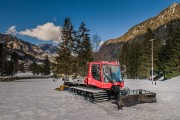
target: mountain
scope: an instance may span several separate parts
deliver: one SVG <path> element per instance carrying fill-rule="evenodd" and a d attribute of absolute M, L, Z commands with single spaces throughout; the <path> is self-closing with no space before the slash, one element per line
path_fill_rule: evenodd
<path fill-rule="evenodd" d="M 35 59 L 37 60 L 41 60 L 45 59 L 46 56 L 48 56 L 50 61 L 53 62 L 53 56 L 55 56 L 56 52 L 58 49 L 57 47 L 49 44 L 44 44 L 38 45 L 32 44 L 21 39 L 18 39 L 17 37 L 7 34 L 1 34 L 0 32 L 0 42 L 4 42 L 3 41 L 7 44 L 8 53 L 10 54 L 12 51 L 16 51 L 20 57 L 21 59 L 26 60 L 28 59 L 32 61 Z"/>
<path fill-rule="evenodd" d="M 156 16 L 145 21 L 141 23 L 136 25 L 128 30 L 124 35 L 119 37 L 115 39 L 107 40 L 101 47 L 99 51 L 94 54 L 94 59 L 97 60 L 108 60 L 106 61 L 118 60 L 119 56 L 121 53 L 121 49 L 124 43 L 127 42 L 131 43 L 133 41 L 140 41 L 145 39 L 144 36 L 148 28 L 150 28 L 154 33 L 156 37 L 157 38 L 163 40 L 166 38 L 167 32 L 170 26 L 173 28 L 179 26 L 180 26 L 180 4 L 178 3 L 173 3 L 173 4 L 164 10 L 159 14 Z"/>
<path fill-rule="evenodd" d="M 53 46 L 52 44 L 39 44 L 38 47 L 44 51 L 50 53 L 57 53 L 59 49 L 57 46 Z"/>

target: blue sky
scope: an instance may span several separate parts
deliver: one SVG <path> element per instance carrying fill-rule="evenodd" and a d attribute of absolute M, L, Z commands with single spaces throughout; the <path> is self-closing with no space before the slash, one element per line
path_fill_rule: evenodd
<path fill-rule="evenodd" d="M 55 36 L 58 36 L 58 29 L 62 27 L 63 23 L 65 17 L 69 17 L 76 30 L 82 21 L 85 23 L 90 31 L 91 36 L 96 33 L 100 36 L 102 41 L 104 41 L 112 38 L 116 38 L 122 35 L 135 25 L 140 23 L 147 19 L 155 16 L 159 14 L 162 10 L 166 8 L 175 2 L 180 3 L 180 0 L 0 0 L 1 5 L 0 6 L 0 33 L 6 33 L 9 28 L 10 32 L 15 34 L 15 32 L 17 37 L 34 44 L 47 43 L 51 43 L 56 44 L 48 39 L 55 39 L 56 43 L 61 39 Z"/>

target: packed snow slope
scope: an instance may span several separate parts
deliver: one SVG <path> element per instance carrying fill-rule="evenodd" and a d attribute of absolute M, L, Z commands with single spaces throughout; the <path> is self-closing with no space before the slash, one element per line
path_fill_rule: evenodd
<path fill-rule="evenodd" d="M 151 81 L 145 80 L 125 80 L 125 85 L 131 89 L 138 89 L 140 88 L 152 91 L 157 93 L 157 103 L 153 103 L 139 104 L 135 106 L 131 107 L 124 107 L 123 110 L 117 110 L 117 106 L 111 103 L 107 103 L 93 104 L 89 102 L 78 96 L 71 94 L 67 91 L 55 91 L 54 88 L 58 87 L 62 82 L 61 80 L 57 80 L 57 82 L 52 81 L 52 79 L 35 79 L 19 80 L 11 82 L 0 82 L 0 120 L 118 120 L 122 119 L 127 120 L 179 120 L 180 118 L 180 76 L 170 80 L 164 81 L 157 81 L 157 85 L 152 85 Z"/>

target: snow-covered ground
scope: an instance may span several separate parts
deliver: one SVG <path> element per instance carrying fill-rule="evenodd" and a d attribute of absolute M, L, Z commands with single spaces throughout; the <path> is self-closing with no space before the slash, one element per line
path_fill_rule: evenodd
<path fill-rule="evenodd" d="M 93 104 L 85 100 L 79 96 L 72 95 L 66 91 L 56 91 L 53 89 L 57 87 L 62 83 L 61 79 L 56 82 L 52 81 L 52 78 L 46 79 L 35 79 L 19 80 L 11 82 L 0 82 L 0 120 L 121 120 L 119 119 L 128 120 L 180 120 L 180 77 L 176 77 L 171 80 L 165 81 L 158 81 L 156 86 L 151 84 L 151 81 L 145 80 L 126 80 L 125 83 L 126 86 L 132 89 L 138 89 L 140 88 L 152 91 L 157 93 L 157 103 L 151 103 L 141 104 L 131 107 L 123 108 L 123 110 L 117 110 L 117 106 L 111 103 Z"/>
<path fill-rule="evenodd" d="M 17 72 L 15 76 L 22 77 L 26 77 L 33 76 L 33 73 L 31 72 L 20 73 L 22 72 L 18 73 Z"/>

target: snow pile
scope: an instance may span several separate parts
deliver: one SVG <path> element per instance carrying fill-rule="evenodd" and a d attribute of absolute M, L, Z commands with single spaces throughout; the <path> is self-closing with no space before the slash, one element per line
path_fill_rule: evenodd
<path fill-rule="evenodd" d="M 58 79 L 57 82 L 52 81 L 52 79 L 35 79 L 19 80 L 11 82 L 5 82 L 0 83 L 0 120 L 118 120 L 122 119 L 129 120 L 153 120 L 170 120 L 168 119 L 176 120 L 180 119 L 180 95 L 180 77 L 177 77 L 170 80 L 164 81 L 158 81 L 156 86 L 151 84 L 151 81 L 145 80 L 126 80 L 125 85 L 131 89 L 138 89 L 140 88 L 152 91 L 157 93 L 157 103 L 153 103 L 139 104 L 135 106 L 131 107 L 123 108 L 123 110 L 117 110 L 117 106 L 111 103 L 107 103 L 93 104 L 85 100 L 79 96 L 75 96 L 67 91 L 58 92 L 53 89 L 57 87 L 63 82 Z"/>

